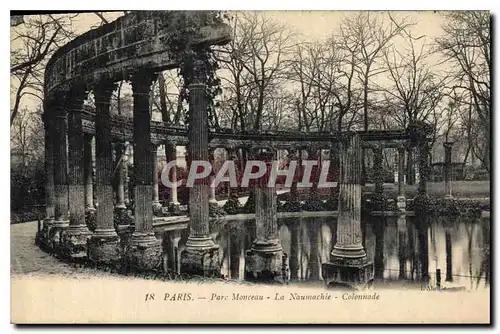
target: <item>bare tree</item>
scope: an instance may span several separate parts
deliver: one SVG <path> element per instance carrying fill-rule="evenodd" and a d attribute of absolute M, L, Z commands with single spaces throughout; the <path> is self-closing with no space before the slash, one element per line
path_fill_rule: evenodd
<path fill-rule="evenodd" d="M 21 100 L 24 96 L 29 95 L 33 96 L 39 99 L 43 99 L 43 70 L 48 57 L 59 47 L 75 36 L 73 30 L 72 22 L 76 15 L 24 15 L 23 22 L 11 27 L 11 64 L 10 68 L 11 78 L 11 91 L 13 98 L 11 109 L 10 124 L 12 125 L 19 111 Z"/>
<path fill-rule="evenodd" d="M 354 15 L 346 17 L 341 24 L 342 36 L 346 42 L 352 45 L 356 45 L 357 53 L 355 56 L 355 70 L 361 83 L 363 91 L 363 127 L 366 132 L 369 124 L 368 113 L 368 94 L 370 90 L 370 80 L 374 77 L 387 71 L 387 69 L 382 61 L 384 51 L 391 45 L 393 38 L 399 35 L 411 25 L 406 18 L 398 20 L 388 13 L 387 18 L 381 13 L 360 12 Z"/>
<path fill-rule="evenodd" d="M 248 128 L 255 129 L 261 129 L 264 125 L 262 121 L 266 107 L 270 102 L 274 92 L 279 91 L 278 87 L 286 80 L 286 70 L 289 64 L 288 56 L 291 52 L 293 47 L 292 38 L 293 34 L 283 25 L 273 21 L 260 12 L 240 12 L 236 15 L 234 26 L 234 34 L 233 41 L 221 49 L 217 57 L 223 68 L 229 75 L 223 77 L 223 85 L 225 94 L 226 104 L 232 111 L 234 116 L 231 121 L 231 125 L 238 125 L 243 130 Z"/>
<path fill-rule="evenodd" d="M 446 22 L 443 26 L 444 36 L 436 40 L 440 50 L 445 56 L 450 68 L 450 74 L 454 80 L 451 87 L 454 92 L 453 96 L 458 97 L 456 103 L 471 104 L 470 117 L 467 123 L 469 127 L 468 134 L 476 138 L 473 143 L 474 147 L 474 153 L 488 172 L 490 172 L 490 150 L 491 106 L 490 79 L 491 73 L 490 28 L 491 14 L 486 11 L 464 11 L 462 12 L 452 12 L 445 14 Z"/>
<path fill-rule="evenodd" d="M 429 57 L 432 53 L 430 45 L 426 43 L 425 36 L 413 37 L 410 32 L 405 31 L 407 47 L 404 51 L 394 47 L 384 51 L 384 57 L 391 83 L 384 88 L 379 85 L 379 89 L 384 93 L 385 105 L 396 106 L 396 111 L 392 114 L 399 127 L 405 128 L 418 122 L 432 123 L 436 128 L 441 110 L 439 106 L 445 94 L 446 82 L 446 76 L 440 77 L 435 68 L 429 64 Z M 413 161 L 413 151 L 409 148 L 407 152 L 407 179 L 410 185 L 414 182 Z M 434 131 L 433 143 L 436 139 L 436 132 Z"/>
<path fill-rule="evenodd" d="M 42 110 L 39 108 L 35 111 L 29 110 L 27 107 L 20 110 L 19 115 L 15 120 L 11 127 L 11 151 L 15 152 L 19 159 L 23 171 L 26 171 L 26 169 L 32 161 L 42 157 L 41 153 L 44 149 L 44 141 L 41 117 Z"/>

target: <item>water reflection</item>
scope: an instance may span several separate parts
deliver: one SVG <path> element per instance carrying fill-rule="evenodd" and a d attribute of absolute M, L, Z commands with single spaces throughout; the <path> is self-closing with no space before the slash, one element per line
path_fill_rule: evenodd
<path fill-rule="evenodd" d="M 374 262 L 374 275 L 378 285 L 392 282 L 423 283 L 436 284 L 436 272 L 438 268 L 444 275 L 441 281 L 450 286 L 461 286 L 471 289 L 490 285 L 490 219 L 458 219 L 399 216 L 401 217 L 372 217 L 362 223 L 363 241 L 368 257 Z M 288 276 L 291 281 L 312 284 L 322 284 L 321 263 L 327 262 L 336 239 L 336 222 L 334 218 L 323 217 L 303 218 L 285 218 L 278 221 L 280 227 L 279 234 L 284 251 L 288 256 Z M 220 247 L 221 273 L 227 278 L 243 280 L 245 250 L 250 249 L 255 233 L 255 223 L 251 219 L 225 222 L 218 230 L 212 231 L 212 236 Z M 188 234 L 187 230 L 165 232 L 163 241 L 165 257 L 165 266 L 167 270 L 178 272 L 178 254 L 184 249 Z"/>

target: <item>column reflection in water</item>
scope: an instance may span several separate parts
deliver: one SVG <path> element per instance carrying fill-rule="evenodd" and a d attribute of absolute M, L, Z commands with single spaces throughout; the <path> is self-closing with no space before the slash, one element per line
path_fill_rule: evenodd
<path fill-rule="evenodd" d="M 300 225 L 298 220 L 290 219 L 285 219 L 284 223 L 289 226 L 290 234 L 290 245 L 289 260 L 289 264 L 290 280 L 296 280 L 299 278 L 300 264 L 299 257 L 300 259 L 300 242 L 299 235 Z"/>
<path fill-rule="evenodd" d="M 309 239 L 310 244 L 309 263 L 309 274 L 310 272 L 309 280 L 320 280 L 320 270 L 321 264 L 320 266 L 321 261 L 319 257 L 319 227 L 318 220 L 312 220 L 307 224 L 307 228 Z"/>
<path fill-rule="evenodd" d="M 290 225 L 286 224 L 285 224 L 283 220 L 279 220 L 279 239 L 283 249 L 283 255 L 286 254 L 287 260 L 285 264 L 286 267 L 285 278 L 287 281 L 290 277 L 289 273 L 290 271 L 290 261 L 289 259 L 292 247 L 294 247 L 291 241 L 291 232 Z"/>
<path fill-rule="evenodd" d="M 451 234 L 452 226 L 446 225 L 445 226 L 445 240 L 446 262 L 446 276 L 445 280 L 448 282 L 452 282 L 453 280 L 453 263 L 452 258 L 453 260 L 452 249 L 452 236 Z"/>
<path fill-rule="evenodd" d="M 399 216 L 397 221 L 398 241 L 398 251 L 399 273 L 399 279 L 403 280 L 407 279 L 407 263 L 409 251 L 408 246 L 408 226 L 405 214 L 400 216 Z"/>
<path fill-rule="evenodd" d="M 380 280 L 384 279 L 384 240 L 386 225 L 386 217 L 373 217 L 373 231 L 375 235 L 375 243 L 374 266 L 374 278 Z"/>
<path fill-rule="evenodd" d="M 424 284 L 429 283 L 429 241 L 428 243 L 429 235 L 429 218 L 425 216 L 415 216 L 415 225 L 417 233 L 418 239 L 418 262 L 419 274 L 418 279 Z"/>

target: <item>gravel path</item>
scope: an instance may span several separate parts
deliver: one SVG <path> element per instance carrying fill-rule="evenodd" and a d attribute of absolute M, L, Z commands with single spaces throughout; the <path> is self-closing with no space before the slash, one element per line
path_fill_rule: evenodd
<path fill-rule="evenodd" d="M 91 276 L 100 277 L 104 275 L 110 275 L 109 273 L 101 272 L 88 268 L 81 268 L 64 263 L 55 257 L 44 252 L 37 247 L 34 242 L 37 229 L 37 222 L 24 223 L 11 225 L 11 275 L 19 274 L 26 275 L 58 275 L 78 277 L 82 274 L 87 277 Z"/>

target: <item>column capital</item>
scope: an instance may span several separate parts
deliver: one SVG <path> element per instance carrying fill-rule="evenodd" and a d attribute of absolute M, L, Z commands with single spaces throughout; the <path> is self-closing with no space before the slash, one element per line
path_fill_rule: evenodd
<path fill-rule="evenodd" d="M 443 145 L 444 148 L 452 148 L 452 147 L 454 143 L 452 142 L 444 142 Z"/>
<path fill-rule="evenodd" d="M 133 95 L 148 95 L 149 97 L 149 92 L 151 84 L 157 79 L 157 74 L 153 72 L 149 71 L 138 71 L 133 74 L 130 78 L 131 85 L 132 87 Z"/>
<path fill-rule="evenodd" d="M 209 74 L 209 70 L 208 65 L 206 58 L 203 54 L 204 49 L 201 49 L 197 51 L 192 50 L 185 53 L 183 66 L 182 67 L 183 76 L 185 77 L 189 85 L 205 85 Z"/>
<path fill-rule="evenodd" d="M 92 85 L 92 89 L 94 92 L 95 101 L 96 105 L 99 104 L 110 104 L 111 94 L 112 96 L 113 91 L 117 88 L 117 84 L 115 82 L 111 81 L 100 81 L 93 86 Z"/>
<path fill-rule="evenodd" d="M 264 161 L 269 161 L 273 159 L 276 154 L 277 151 L 275 149 L 267 147 L 263 147 L 253 146 L 255 147 L 251 147 L 250 151 L 252 158 Z"/>

